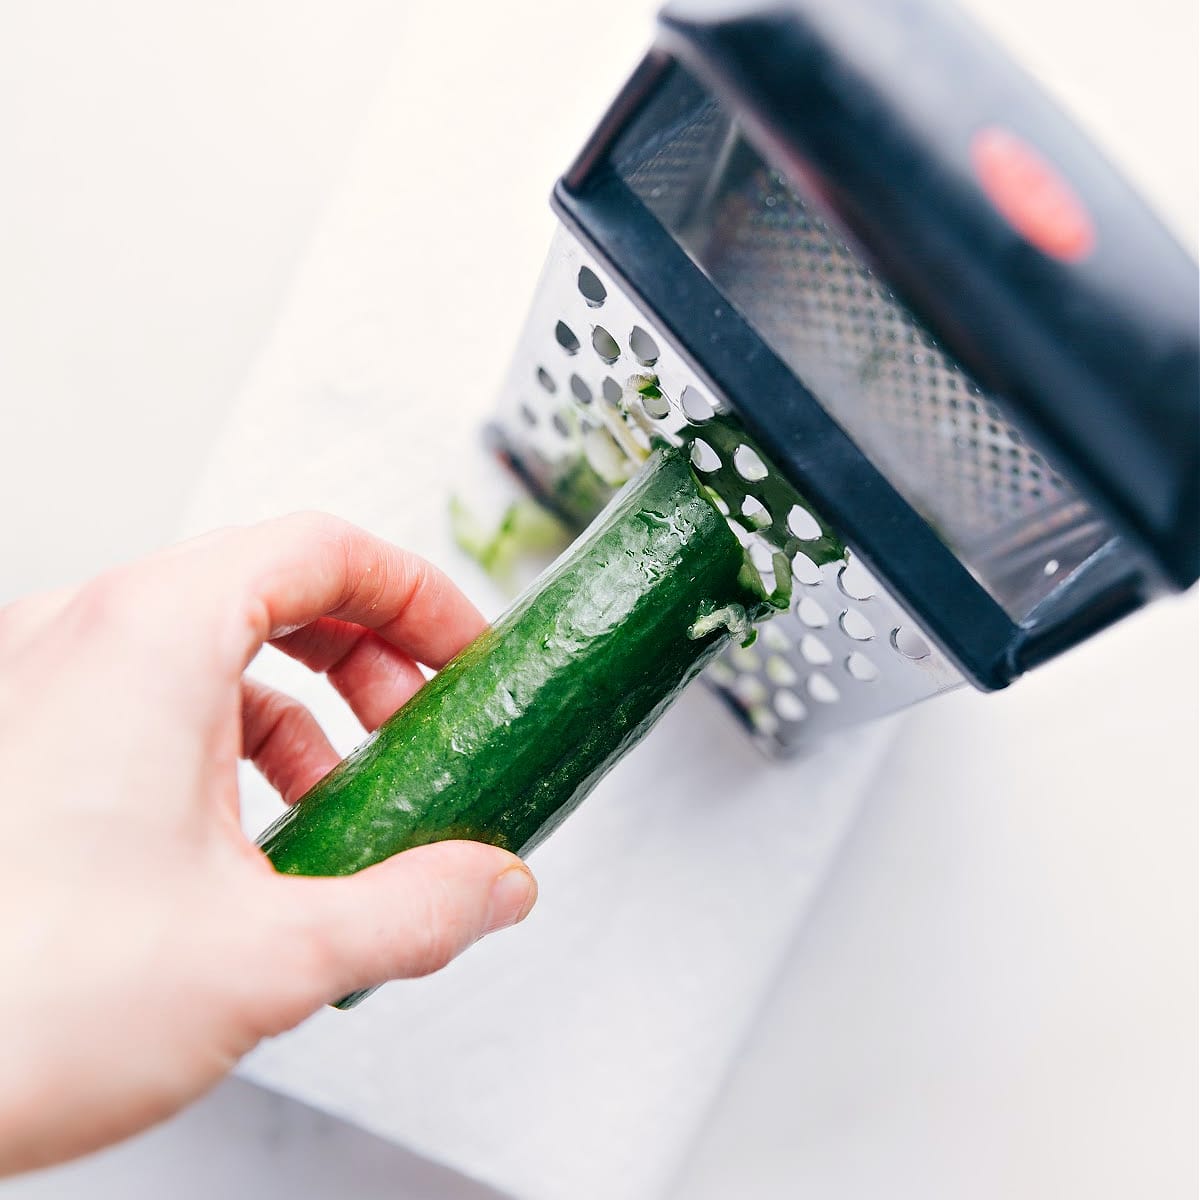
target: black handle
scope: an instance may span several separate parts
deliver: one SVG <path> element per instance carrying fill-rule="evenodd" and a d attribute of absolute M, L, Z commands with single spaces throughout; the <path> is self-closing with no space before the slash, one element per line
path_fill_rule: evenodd
<path fill-rule="evenodd" d="M 1200 576 L 1200 292 L 1196 265 L 1116 171 L 1038 87 L 961 13 L 931 0 L 766 0 L 748 3 L 675 0 L 661 16 L 660 44 L 729 105 L 768 158 L 819 199 L 935 336 L 1009 409 L 1017 423 L 1175 587 L 1186 588 Z"/>

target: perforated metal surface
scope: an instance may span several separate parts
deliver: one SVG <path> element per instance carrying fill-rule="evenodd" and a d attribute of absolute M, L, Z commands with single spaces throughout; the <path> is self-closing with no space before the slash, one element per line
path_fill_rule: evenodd
<path fill-rule="evenodd" d="M 731 525 L 766 578 L 772 578 L 772 555 L 782 551 L 791 563 L 794 584 L 791 610 L 766 623 L 755 646 L 728 651 L 706 676 L 766 749 L 790 752 L 825 733 L 897 710 L 962 682 L 961 676 L 838 538 L 836 531 L 780 476 L 723 412 L 722 403 L 689 368 L 671 344 L 566 230 L 558 231 L 505 387 L 498 418 L 510 449 L 551 499 L 584 517 L 598 510 L 608 492 L 631 474 L 650 449 L 652 435 L 689 448 L 698 474 L 713 486 L 731 512 Z M 612 486 L 598 485 L 596 471 Z"/>
<path fill-rule="evenodd" d="M 624 179 L 691 256 L 879 468 L 1013 617 L 1020 619 L 1080 563 L 1112 537 L 1111 531 L 1003 416 L 999 407 L 938 344 L 813 207 L 758 155 L 714 101 L 664 119 L 651 140 L 627 147 L 618 165 Z"/>

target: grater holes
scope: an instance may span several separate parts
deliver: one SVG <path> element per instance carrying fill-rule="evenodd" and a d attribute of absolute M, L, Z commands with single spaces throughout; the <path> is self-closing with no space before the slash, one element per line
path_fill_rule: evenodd
<path fill-rule="evenodd" d="M 768 680 L 779 686 L 785 687 L 793 685 L 798 681 L 798 675 L 792 664 L 785 658 L 780 655 L 776 654 L 768 658 L 765 671 Z"/>
<path fill-rule="evenodd" d="M 759 574 L 765 591 L 769 593 L 775 587 L 774 551 L 771 545 L 764 539 L 753 533 L 747 546 L 747 551 L 751 562 Z"/>
<path fill-rule="evenodd" d="M 666 396 L 660 393 L 654 394 L 642 394 L 641 403 L 644 410 L 652 419 L 661 420 L 667 417 L 670 411 L 670 406 Z"/>
<path fill-rule="evenodd" d="M 743 444 L 736 448 L 733 455 L 733 466 L 737 473 L 745 480 L 749 482 L 757 482 L 767 477 L 768 471 L 760 456 L 750 446 Z"/>
<path fill-rule="evenodd" d="M 595 272 L 586 266 L 582 266 L 578 272 L 577 281 L 577 287 L 589 306 L 596 308 L 602 306 L 607 298 L 607 290 Z"/>
<path fill-rule="evenodd" d="M 863 601 L 873 598 L 876 583 L 859 561 L 852 559 L 839 570 L 837 578 L 838 587 L 848 598 Z"/>
<path fill-rule="evenodd" d="M 659 347 L 651 335 L 639 326 L 635 325 L 630 334 L 629 343 L 630 349 L 635 359 L 642 365 L 648 367 L 654 366 L 660 355 Z"/>
<path fill-rule="evenodd" d="M 586 405 L 592 403 L 593 399 L 593 394 L 591 389 L 587 383 L 577 374 L 570 375 L 569 386 L 572 393 L 579 402 Z"/>
<path fill-rule="evenodd" d="M 773 737 L 778 734 L 780 723 L 775 714 L 761 704 L 758 704 L 748 709 L 746 714 L 755 732 L 765 737 Z"/>
<path fill-rule="evenodd" d="M 803 552 L 798 552 L 792 557 L 791 566 L 793 575 L 799 583 L 809 586 L 815 586 L 823 582 L 820 570 L 816 563 Z"/>
<path fill-rule="evenodd" d="M 878 679 L 880 672 L 875 663 L 865 654 L 856 650 L 845 659 L 845 668 L 852 678 L 860 682 L 872 682 Z"/>
<path fill-rule="evenodd" d="M 807 691 L 811 697 L 819 703 L 826 704 L 836 703 L 840 698 L 840 691 L 831 679 L 825 673 L 815 670 L 808 678 L 806 682 Z"/>
<path fill-rule="evenodd" d="M 830 664 L 833 660 L 833 656 L 825 642 L 815 634 L 809 633 L 803 636 L 799 646 L 800 652 L 806 661 L 815 666 L 822 666 Z"/>
<path fill-rule="evenodd" d="M 878 439 L 878 455 L 920 494 L 935 493 L 944 499 L 954 519 L 947 535 L 977 536 L 1056 503 L 1057 495 L 1032 473 L 1038 469 L 1018 431 L 1007 426 L 1003 411 L 914 319 L 896 296 L 813 214 L 806 200 L 769 180 L 769 169 L 754 167 L 738 183 L 738 198 L 745 207 L 721 226 L 722 237 L 706 244 L 701 237 L 687 243 L 714 273 L 715 280 L 822 400 L 867 439 Z M 653 208 L 660 193 L 679 187 L 676 177 L 701 150 L 683 139 L 675 147 L 678 159 L 664 152 L 647 168 L 646 190 Z M 685 218 L 675 211 L 659 214 L 682 234 Z M 994 473 L 995 445 L 1001 446 L 1003 478 Z M 720 246 L 708 260 L 709 246 Z M 954 434 L 964 437 L 955 449 Z"/>
<path fill-rule="evenodd" d="M 730 530 L 744 550 L 753 555 L 755 543 L 753 534 L 745 529 L 741 523 L 731 517 L 726 513 L 727 524 Z"/>
<path fill-rule="evenodd" d="M 752 535 L 745 542 L 746 550 L 751 562 L 759 572 L 769 569 L 772 564 L 772 551 L 770 546 L 763 540 Z"/>
<path fill-rule="evenodd" d="M 764 504 L 754 496 L 747 495 L 742 502 L 741 511 L 742 515 L 754 530 L 768 529 L 772 523 L 772 516 Z M 768 559 L 771 553 L 768 549 Z"/>
<path fill-rule="evenodd" d="M 807 709 L 800 697 L 793 691 L 785 687 L 776 691 L 773 702 L 775 710 L 782 719 L 791 722 L 800 722 L 807 716 Z"/>
<path fill-rule="evenodd" d="M 593 330 L 591 342 L 594 350 L 604 362 L 611 365 L 617 361 L 621 353 L 619 345 L 608 330 L 602 326 L 596 325 Z"/>
<path fill-rule="evenodd" d="M 729 651 L 729 660 L 735 669 L 741 672 L 757 672 L 761 666 L 761 660 L 754 647 L 736 646 Z"/>
<path fill-rule="evenodd" d="M 519 410 L 521 417 L 525 424 L 532 428 L 537 426 L 539 422 L 538 413 L 527 403 L 521 403 Z"/>
<path fill-rule="evenodd" d="M 690 421 L 698 424 L 708 420 L 714 415 L 715 409 L 706 397 L 697 389 L 689 385 L 684 388 L 680 398 L 680 403 L 686 418 Z"/>
<path fill-rule="evenodd" d="M 857 609 L 846 609 L 840 614 L 839 623 L 846 636 L 857 641 L 868 641 L 875 637 L 875 628 L 868 618 Z"/>
<path fill-rule="evenodd" d="M 571 328 L 564 321 L 559 320 L 555 327 L 555 338 L 560 347 L 569 355 L 576 355 L 581 347 L 581 343 Z"/>
<path fill-rule="evenodd" d="M 554 379 L 544 367 L 538 366 L 536 373 L 536 379 L 540 386 L 547 392 L 553 395 L 557 390 L 557 385 Z"/>
<path fill-rule="evenodd" d="M 711 681 L 726 689 L 730 688 L 736 679 L 736 672 L 722 659 L 718 659 L 707 668 L 706 675 Z"/>
<path fill-rule="evenodd" d="M 779 653 L 787 653 L 791 648 L 791 642 L 787 635 L 780 627 L 781 621 L 776 618 L 765 623 L 760 634 L 765 646 Z"/>
<path fill-rule="evenodd" d="M 902 656 L 914 661 L 918 661 L 928 657 L 931 652 L 928 644 L 919 634 L 907 627 L 901 626 L 892 631 L 890 639 L 893 646 Z"/>
<path fill-rule="evenodd" d="M 701 439 L 695 439 L 692 444 L 690 456 L 692 463 L 696 470 L 705 473 L 710 473 L 719 469 L 722 465 L 720 457 L 714 449 L 706 442 Z"/>
<path fill-rule="evenodd" d="M 796 608 L 797 615 L 802 622 L 811 628 L 825 628 L 829 623 L 829 617 L 823 608 L 810 596 L 805 596 L 799 602 Z"/>
<path fill-rule="evenodd" d="M 566 414 L 562 410 L 554 413 L 551 419 L 551 423 L 556 432 L 565 439 L 572 437 L 572 428 L 569 420 Z"/>
<path fill-rule="evenodd" d="M 767 698 L 767 688 L 756 675 L 749 673 L 743 673 L 738 675 L 730 687 L 731 692 L 744 706 L 749 707 L 763 704 Z"/>
<path fill-rule="evenodd" d="M 727 516 L 739 527 L 748 557 L 761 572 L 768 566 L 764 545 L 773 553 L 772 569 L 789 562 L 793 594 L 791 609 L 762 624 L 754 647 L 761 661 L 754 670 L 740 671 L 728 658 L 733 645 L 705 667 L 706 682 L 737 712 L 737 722 L 758 741 L 781 753 L 792 751 L 829 729 L 884 713 L 942 682 L 943 663 L 935 645 L 929 662 L 910 664 L 887 641 L 892 629 L 912 623 L 892 602 L 880 580 L 875 599 L 860 608 L 874 624 L 878 643 L 850 640 L 840 623 L 842 612 L 860 607 L 837 589 L 839 569 L 855 556 L 842 554 L 836 527 L 825 525 L 805 496 L 797 494 L 786 480 L 776 481 L 768 458 L 732 415 L 726 426 L 721 398 L 681 355 L 665 332 L 602 275 L 607 296 L 603 306 L 589 306 L 576 282 L 584 259 L 572 255 L 563 262 L 558 292 L 536 311 L 530 324 L 529 351 L 518 358 L 509 376 L 511 391 L 505 420 L 542 486 L 554 488 L 577 457 L 591 463 L 593 443 L 604 442 L 613 462 L 602 476 L 614 486 L 636 469 L 643 456 L 633 430 L 642 430 L 654 444 L 670 443 L 689 453 L 698 437 L 712 450 L 697 447 L 697 474 L 710 500 L 722 493 Z M 906 367 L 902 330 L 889 345 L 885 328 L 874 339 L 883 356 L 878 369 L 885 374 L 895 362 Z M 749 480 L 734 464 L 734 453 L 741 444 L 753 450 L 770 471 L 762 481 Z M 605 365 L 589 343 L 597 324 L 615 336 L 620 352 L 614 365 Z M 574 362 L 547 336 L 559 318 L 583 342 Z M 856 680 L 848 657 L 861 648 L 879 666 L 878 686 Z M 639 327 L 656 339 L 660 357 L 652 368 L 638 363 L 646 348 L 633 344 L 632 331 Z M 813 665 L 800 653 L 800 640 L 812 632 L 829 653 Z M 541 364 L 558 386 L 552 395 L 534 381 Z M 808 678 L 816 671 L 833 685 L 815 684 L 820 700 L 808 692 Z M 526 401 L 536 416 L 537 427 L 527 429 L 519 407 Z M 659 417 L 654 395 L 646 394 L 666 389 L 666 417 Z M 797 505 L 816 521 L 815 528 L 799 515 L 789 527 L 788 514 Z M 554 421 L 555 412 L 564 413 L 571 436 L 563 438 Z M 803 606 L 811 625 L 802 620 L 797 605 L 811 595 L 820 607 Z M 591 396 L 590 406 L 578 392 L 576 378 Z M 950 421 L 943 395 L 940 418 Z M 1039 569 L 1050 556 L 1043 552 L 1035 565 Z M 776 695 L 790 693 L 777 708 Z M 1008 474 L 1007 451 L 1000 467 Z M 901 436 L 900 453 L 910 453 Z"/>
<path fill-rule="evenodd" d="M 790 531 L 802 540 L 814 540 L 820 537 L 822 533 L 821 529 L 813 515 L 800 505 L 795 505 L 788 514 L 787 525 Z"/>

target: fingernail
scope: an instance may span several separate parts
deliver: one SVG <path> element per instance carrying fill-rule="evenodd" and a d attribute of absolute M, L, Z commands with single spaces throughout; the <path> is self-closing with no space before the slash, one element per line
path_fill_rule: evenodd
<path fill-rule="evenodd" d="M 537 896 L 537 885 L 531 873 L 523 866 L 514 866 L 501 873 L 494 881 L 490 892 L 488 913 L 484 931 L 488 933 L 514 925 L 524 919 L 532 908 Z"/>

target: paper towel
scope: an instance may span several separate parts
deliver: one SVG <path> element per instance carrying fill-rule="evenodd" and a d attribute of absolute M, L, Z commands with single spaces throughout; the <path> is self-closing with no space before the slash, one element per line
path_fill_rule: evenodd
<path fill-rule="evenodd" d="M 353 1013 L 322 1012 L 295 1032 L 262 1046 L 241 1068 L 246 1077 L 332 1111 L 525 1200 L 631 1200 L 663 1194 L 717 1091 L 850 822 L 890 735 L 886 727 L 863 731 L 785 768 L 760 759 L 716 700 L 695 687 L 533 860 L 542 900 L 524 926 L 488 940 L 436 977 L 388 986 Z M 187 531 L 303 508 L 332 510 L 444 565 L 492 616 L 504 599 L 450 544 L 446 508 L 450 489 L 473 474 L 480 426 L 487 415 L 550 234 L 543 194 L 602 106 L 649 34 L 649 6 L 628 2 L 606 11 L 605 30 L 587 29 L 592 54 L 565 68 L 563 24 L 592 22 L 565 11 L 549 26 L 539 5 L 522 0 L 451 31 L 447 12 L 430 6 L 413 9 L 407 46 L 357 148 L 345 186 L 316 238 L 274 334 L 258 361 L 191 507 Z M 277 655 L 261 657 L 255 671 L 309 703 L 344 751 L 362 734 L 324 683 Z M 278 807 L 268 788 L 247 770 L 243 790 L 247 825 L 257 830 Z M 515 72 L 505 46 L 545 72 Z"/>

